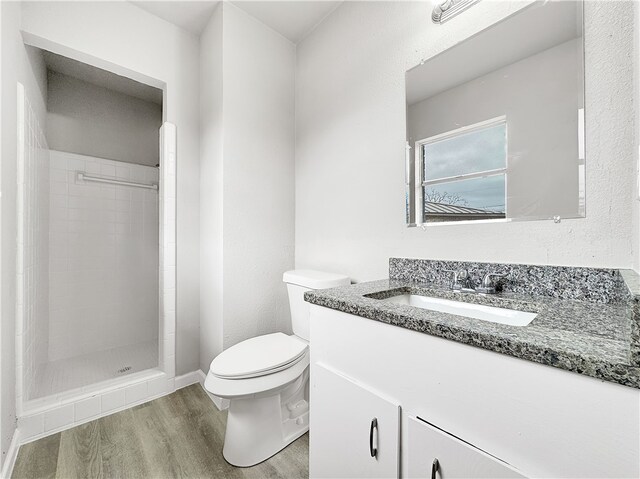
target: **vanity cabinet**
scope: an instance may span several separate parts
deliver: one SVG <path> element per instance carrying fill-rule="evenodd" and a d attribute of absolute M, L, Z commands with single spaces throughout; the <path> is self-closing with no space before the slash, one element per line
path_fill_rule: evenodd
<path fill-rule="evenodd" d="M 338 371 L 318 363 L 314 368 L 315 375 L 311 388 L 311 394 L 315 399 L 317 407 L 314 412 L 316 420 L 310 424 L 314 443 L 314 452 L 310 456 L 310 477 L 323 478 L 396 478 L 399 474 L 400 408 L 399 404 L 376 391 L 345 376 Z"/>
<path fill-rule="evenodd" d="M 467 479 L 471 478 L 486 479 L 507 479 L 526 478 L 522 474 L 506 463 L 467 443 L 451 434 L 436 427 L 418 418 L 410 417 L 408 421 L 408 466 L 407 477 L 412 478 L 451 479 Z"/>
<path fill-rule="evenodd" d="M 524 360 L 312 304 L 310 310 L 311 366 L 310 429 L 310 474 L 312 478 L 335 477 L 398 477 L 402 477 L 431 477 L 431 464 L 436 456 L 441 463 L 436 479 L 500 477 L 607 478 L 640 478 L 640 390 Z M 372 460 L 369 449 L 370 422 L 375 416 L 378 420 L 379 460 Z M 401 406 L 399 456 L 397 427 L 386 422 L 397 416 Z M 415 421 L 420 418 L 437 428 Z"/>

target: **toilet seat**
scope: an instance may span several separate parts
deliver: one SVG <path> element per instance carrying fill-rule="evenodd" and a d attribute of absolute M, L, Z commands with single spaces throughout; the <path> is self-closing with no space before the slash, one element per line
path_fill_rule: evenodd
<path fill-rule="evenodd" d="M 293 364 L 286 368 L 279 371 L 251 378 L 241 379 L 226 379 L 218 377 L 209 371 L 205 380 L 205 389 L 215 396 L 222 398 L 229 399 L 256 397 L 273 394 L 273 391 L 277 390 L 295 381 L 303 375 L 305 371 L 309 366 L 310 360 L 309 350 L 307 349 L 302 356 Z"/>
<path fill-rule="evenodd" d="M 210 371 L 215 377 L 228 380 L 235 380 L 255 378 L 271 374 L 288 369 L 301 360 L 308 349 L 308 344 L 303 340 L 294 336 L 289 336 L 282 333 L 274 333 L 248 339 L 237 344 L 219 354 L 211 363 Z"/>
<path fill-rule="evenodd" d="M 230 399 L 268 393 L 284 386 L 298 379 L 309 366 L 309 346 L 306 341 L 294 335 L 290 336 L 280 333 L 274 333 L 249 339 L 235 345 L 218 355 L 212 362 L 205 381 L 205 388 L 215 396 Z"/>

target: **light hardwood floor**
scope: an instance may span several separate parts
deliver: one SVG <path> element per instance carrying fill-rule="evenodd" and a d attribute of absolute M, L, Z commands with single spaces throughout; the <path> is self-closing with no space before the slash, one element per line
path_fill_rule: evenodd
<path fill-rule="evenodd" d="M 237 468 L 230 465 L 223 459 L 222 452 L 227 411 L 218 411 L 200 385 L 196 384 L 150 402 L 88 423 L 25 445 L 20 448 L 12 478 L 17 479 L 48 478 L 231 478 L 308 478 L 308 435 L 304 435 L 275 456 L 251 468 Z"/>

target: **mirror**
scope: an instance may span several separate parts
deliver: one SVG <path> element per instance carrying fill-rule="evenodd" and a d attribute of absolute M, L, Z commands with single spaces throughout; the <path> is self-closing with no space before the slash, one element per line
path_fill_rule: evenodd
<path fill-rule="evenodd" d="M 406 73 L 407 131 L 406 166 L 406 194 L 407 222 L 410 226 L 449 222 L 534 220 L 585 217 L 584 80 L 583 6 L 581 1 L 558 2 L 536 2 L 449 49 L 423 62 Z"/>

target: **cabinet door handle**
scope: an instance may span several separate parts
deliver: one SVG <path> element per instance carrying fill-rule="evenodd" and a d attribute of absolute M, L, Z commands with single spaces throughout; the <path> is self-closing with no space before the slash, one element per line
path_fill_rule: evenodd
<path fill-rule="evenodd" d="M 439 471 L 439 462 L 437 458 L 434 460 L 432 464 L 431 475 L 431 479 L 437 479 L 437 474 Z"/>
<path fill-rule="evenodd" d="M 377 418 L 373 418 L 371 422 L 370 429 L 369 445 L 370 451 L 370 455 L 375 458 L 377 455 L 377 429 L 378 425 L 377 422 Z M 376 446 L 374 446 L 374 429 L 376 433 Z"/>

